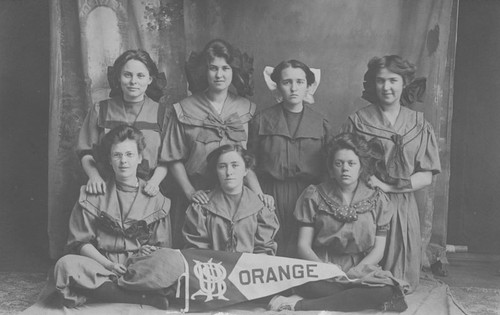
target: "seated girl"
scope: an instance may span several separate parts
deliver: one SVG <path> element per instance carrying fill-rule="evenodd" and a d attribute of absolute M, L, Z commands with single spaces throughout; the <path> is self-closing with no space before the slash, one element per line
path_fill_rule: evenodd
<path fill-rule="evenodd" d="M 186 243 L 186 248 L 193 248 L 208 249 L 232 252 L 261 253 L 272 255 L 276 254 L 277 246 L 274 238 L 279 227 L 278 220 L 275 213 L 263 204 L 258 195 L 244 185 L 245 176 L 254 164 L 254 159 L 240 145 L 228 144 L 220 147 L 211 152 L 207 158 L 207 171 L 210 178 L 216 181 L 215 187 L 208 195 L 208 200 L 207 204 L 194 203 L 187 209 L 185 222 L 183 228 L 183 236 Z"/>
<path fill-rule="evenodd" d="M 311 185 L 302 193 L 297 202 L 294 215 L 299 223 L 298 256 L 302 259 L 337 264 L 352 278 L 360 278 L 379 286 L 370 286 L 325 280 L 305 284 L 295 289 L 298 294 L 290 297 L 276 296 L 270 301 L 269 306 L 271 310 L 305 310 L 356 311 L 368 309 L 379 309 L 387 311 L 404 311 L 407 307 L 403 294 L 397 284 L 399 283 L 389 272 L 383 271 L 377 266 L 384 254 L 387 233 L 393 210 L 389 207 L 388 198 L 383 192 L 368 187 L 367 183 L 375 157 L 374 144 L 369 143 L 360 136 L 348 132 L 337 136 L 329 143 L 327 153 L 327 163 L 330 179 L 318 185 Z"/>
<path fill-rule="evenodd" d="M 86 192 L 92 194 L 104 194 L 106 189 L 104 180 L 92 153 L 93 148 L 98 145 L 105 134 L 114 127 L 121 124 L 127 124 L 140 130 L 143 134 L 147 147 L 143 150 L 141 163 L 138 167 L 138 176 L 147 180 L 146 184 L 143 188 L 148 195 L 155 196 L 159 191 L 159 185 L 167 175 L 167 165 L 158 159 L 162 148 L 163 138 L 163 122 L 165 118 L 165 106 L 157 102 L 162 94 L 161 84 L 166 81 L 159 72 L 155 63 L 146 51 L 139 50 L 128 50 L 118 57 L 108 71 L 108 79 L 111 90 L 109 99 L 100 101 L 91 107 L 80 130 L 76 151 L 80 159 L 82 167 L 89 179 L 86 186 Z"/>
<path fill-rule="evenodd" d="M 86 190 L 86 185 L 81 188 L 79 200 L 75 205 L 70 216 L 67 250 L 69 254 L 59 259 L 55 266 L 55 279 L 57 289 L 62 296 L 64 306 L 75 307 L 87 302 L 107 302 L 144 304 L 166 309 L 169 303 L 163 292 L 150 290 L 146 292 L 128 291 L 117 286 L 116 280 L 126 273 L 125 261 L 131 256 L 148 255 L 158 248 L 171 246 L 170 217 L 169 218 L 170 201 L 161 194 L 150 196 L 144 193 L 145 181 L 137 177 L 137 169 L 142 160 L 142 154 L 145 147 L 144 135 L 132 126 L 122 125 L 113 129 L 103 137 L 100 147 L 100 153 L 95 157 L 100 161 L 107 161 L 110 175 L 103 195 L 90 194 Z"/>

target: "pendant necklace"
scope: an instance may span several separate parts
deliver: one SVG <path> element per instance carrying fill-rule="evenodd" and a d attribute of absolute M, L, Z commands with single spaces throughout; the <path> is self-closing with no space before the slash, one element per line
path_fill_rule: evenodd
<path fill-rule="evenodd" d="M 127 218 L 134 205 L 138 195 L 139 191 L 139 181 L 137 178 L 137 183 L 135 186 L 131 186 L 124 184 L 117 185 L 117 186 L 121 186 L 121 189 L 117 187 L 117 196 L 118 194 L 118 189 L 119 189 L 125 192 L 135 192 L 134 197 L 128 208 L 128 209 L 125 213 L 124 210 L 124 206 L 120 198 L 118 198 L 121 221 L 123 228 L 125 221 L 124 223 L 125 218 Z"/>
<path fill-rule="evenodd" d="M 122 108 L 125 118 L 127 124 L 134 127 L 137 120 L 143 109 L 146 99 L 146 97 L 144 97 L 144 99 L 141 104 L 140 107 L 139 111 L 135 115 L 135 117 L 132 123 L 130 123 L 129 119 L 128 121 L 127 112 L 125 109 L 125 103 L 132 104 L 134 104 L 134 102 L 126 102 L 124 99 L 122 103 Z"/>

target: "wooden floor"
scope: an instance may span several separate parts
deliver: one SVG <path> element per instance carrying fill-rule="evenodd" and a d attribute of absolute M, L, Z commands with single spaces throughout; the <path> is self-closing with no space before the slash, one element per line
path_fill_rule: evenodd
<path fill-rule="evenodd" d="M 447 257 L 449 261 L 448 273 L 448 277 L 437 277 L 452 287 L 476 287 L 483 288 L 500 289 L 500 273 L 498 272 L 500 269 L 500 255 L 473 254 L 471 253 L 448 253 Z"/>
<path fill-rule="evenodd" d="M 436 277 L 449 285 L 455 300 L 459 302 L 470 315 L 500 315 L 500 255 L 492 255 L 465 253 L 448 253 L 447 256 L 450 263 L 448 266 L 448 277 Z"/>

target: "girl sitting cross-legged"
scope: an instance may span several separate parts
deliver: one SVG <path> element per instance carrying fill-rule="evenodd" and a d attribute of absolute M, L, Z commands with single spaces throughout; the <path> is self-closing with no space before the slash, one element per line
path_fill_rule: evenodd
<path fill-rule="evenodd" d="M 69 232 L 67 244 L 67 255 L 57 261 L 54 272 L 56 287 L 62 298 L 63 305 L 67 307 L 76 307 L 88 302 L 105 302 L 143 304 L 149 305 L 162 309 L 168 309 L 168 300 L 163 290 L 132 291 L 123 289 L 117 285 L 117 281 L 127 272 L 127 262 L 128 258 L 148 255 L 161 247 L 171 247 L 170 212 L 170 200 L 160 194 L 151 197 L 142 189 L 148 184 L 137 176 L 137 169 L 142 160 L 145 144 L 144 135 L 132 126 L 122 125 L 113 129 L 103 137 L 100 147 L 101 154 L 96 154 L 97 161 L 108 162 L 110 177 L 106 182 L 104 194 L 92 194 L 86 191 L 86 185 L 81 188 L 79 200 L 73 208 L 69 223 Z"/>
<path fill-rule="evenodd" d="M 339 265 L 351 279 L 360 279 L 354 283 L 332 279 L 307 283 L 294 289 L 297 294 L 290 297 L 276 296 L 268 303 L 271 310 L 302 310 L 359 311 L 367 309 L 379 309 L 387 311 L 403 311 L 407 308 L 401 288 L 402 282 L 393 278 L 390 272 L 381 270 L 378 265 L 383 256 L 386 242 L 386 237 L 393 211 L 386 195 L 378 189 L 372 189 L 366 184 L 371 172 L 372 166 L 377 159 L 376 143 L 369 143 L 360 136 L 349 133 L 343 133 L 334 138 L 327 147 L 327 165 L 330 179 L 318 185 L 312 185 L 305 189 L 297 201 L 294 215 L 299 224 L 298 243 L 298 258 Z"/>

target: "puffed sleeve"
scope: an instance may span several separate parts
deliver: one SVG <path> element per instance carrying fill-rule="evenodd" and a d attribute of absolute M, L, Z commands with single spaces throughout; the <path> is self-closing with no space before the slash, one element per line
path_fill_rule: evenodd
<path fill-rule="evenodd" d="M 151 225 L 152 235 L 147 244 L 161 247 L 172 248 L 171 228 L 171 224 L 170 215 L 169 215 L 155 222 Z"/>
<path fill-rule="evenodd" d="M 66 253 L 79 254 L 81 247 L 86 244 L 90 243 L 97 247 L 98 247 L 96 233 L 95 215 L 86 210 L 77 202 L 74 207 L 71 214 L 69 222 L 69 231 L 67 243 L 66 248 Z"/>
<path fill-rule="evenodd" d="M 277 250 L 277 244 L 274 240 L 276 234 L 279 229 L 279 224 L 278 219 L 275 212 L 266 207 L 265 207 L 257 214 L 257 230 L 255 236 L 254 250 L 253 252 L 257 254 L 264 253 L 270 255 L 275 255 Z"/>
<path fill-rule="evenodd" d="M 182 125 L 178 120 L 176 112 L 174 106 L 169 104 L 166 109 L 165 120 L 164 124 L 165 134 L 160 155 L 159 162 L 170 162 L 182 160 L 186 160 L 189 156 L 189 148 L 187 144 L 185 138 L 186 140 L 184 129 Z M 165 102 L 162 98 L 159 102 Z"/>
<path fill-rule="evenodd" d="M 316 214 L 318 207 L 318 196 L 317 187 L 314 185 L 310 185 L 303 191 L 296 202 L 296 206 L 294 212 L 294 216 L 297 221 L 302 225 L 314 225 Z"/>
<path fill-rule="evenodd" d="M 383 192 L 379 190 L 377 193 L 376 214 L 376 221 L 377 227 L 376 236 L 383 236 L 387 235 L 387 233 L 390 227 L 390 222 L 396 210 L 396 206 L 394 202 L 390 202 L 389 196 Z"/>
<path fill-rule="evenodd" d="M 99 103 L 96 104 L 90 108 L 83 123 L 80 130 L 77 144 L 76 149 L 76 153 L 80 159 L 86 155 L 91 155 L 92 153 L 93 146 L 99 143 L 99 137 L 98 120 L 100 108 Z"/>
<path fill-rule="evenodd" d="M 150 229 L 152 233 L 147 244 L 161 247 L 172 248 L 171 222 L 170 213 L 169 214 L 170 208 L 170 200 L 164 197 L 163 198 L 163 204 L 162 208 L 169 213 L 160 219 L 154 222 L 150 225 Z"/>
<path fill-rule="evenodd" d="M 209 241 L 207 226 L 207 211 L 205 210 L 198 204 L 192 203 L 188 208 L 186 212 L 186 216 L 184 224 L 182 231 L 183 237 L 186 243 L 185 248 L 211 249 L 212 245 Z"/>
<path fill-rule="evenodd" d="M 416 159 L 415 170 L 416 172 L 421 171 L 431 171 L 433 175 L 437 174 L 441 172 L 441 168 L 437 141 L 432 127 L 426 120 L 426 125 L 424 129 L 421 142 L 420 147 L 417 153 Z"/>
<path fill-rule="evenodd" d="M 352 122 L 350 116 L 342 125 L 340 129 L 340 133 L 346 132 L 351 133 L 355 132 L 354 131 L 354 126 Z"/>

